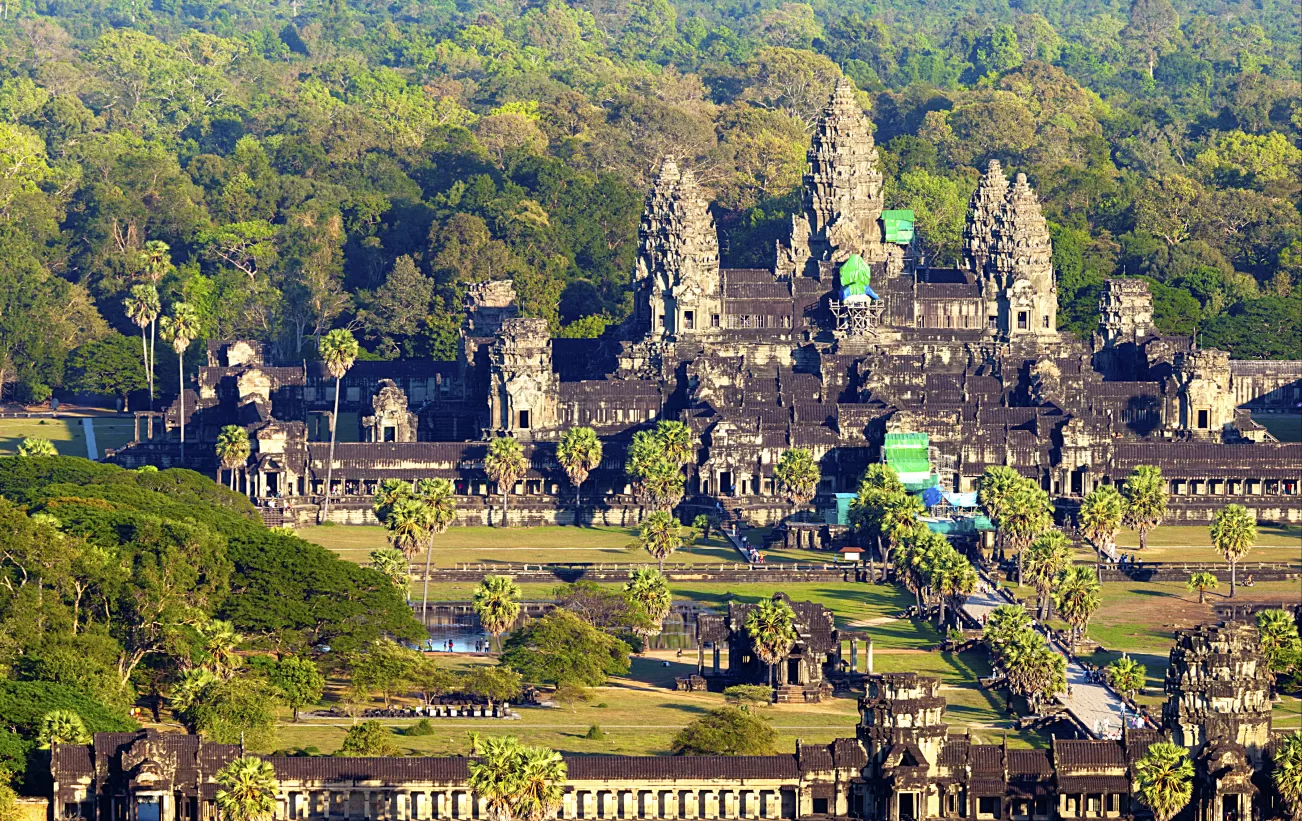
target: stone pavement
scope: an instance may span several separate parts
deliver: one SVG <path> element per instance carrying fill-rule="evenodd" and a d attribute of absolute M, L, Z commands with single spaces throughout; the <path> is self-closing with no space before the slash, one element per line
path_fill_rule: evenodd
<path fill-rule="evenodd" d="M 1094 738 L 1120 737 L 1124 716 L 1135 717 L 1119 697 L 1102 683 L 1090 681 L 1084 668 L 1071 660 L 1062 647 L 1050 638 L 1050 647 L 1061 655 L 1067 656 L 1066 676 L 1070 694 L 1060 694 L 1056 698 L 1087 732 Z M 997 607 L 1012 602 L 995 592 L 988 580 L 982 578 L 980 589 L 966 600 L 962 609 L 979 624 Z M 1036 622 L 1036 629 L 1044 633 L 1043 627 Z"/>

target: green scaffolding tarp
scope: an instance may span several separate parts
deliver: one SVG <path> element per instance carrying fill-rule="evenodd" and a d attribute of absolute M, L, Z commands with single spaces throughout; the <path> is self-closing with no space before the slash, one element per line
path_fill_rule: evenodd
<path fill-rule="evenodd" d="M 913 210 L 901 209 L 899 210 L 886 210 L 882 212 L 882 219 L 885 232 L 885 238 L 887 242 L 899 244 L 907 244 L 913 241 L 914 237 L 915 214 Z"/>

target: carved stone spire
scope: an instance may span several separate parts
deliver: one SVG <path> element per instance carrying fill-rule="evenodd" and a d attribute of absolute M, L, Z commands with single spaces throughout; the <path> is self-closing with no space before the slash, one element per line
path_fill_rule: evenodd
<path fill-rule="evenodd" d="M 870 123 L 854 96 L 854 87 L 843 77 L 837 84 L 815 127 L 807 154 L 807 170 L 804 176 L 802 197 L 803 215 L 794 218 L 790 240 L 779 247 L 777 267 L 780 273 L 805 273 L 808 266 L 822 260 L 843 261 L 853 254 L 860 254 L 868 262 L 885 262 L 891 251 L 885 245 L 879 220 L 883 209 L 883 180 Z"/>
<path fill-rule="evenodd" d="M 666 157 L 647 196 L 639 232 L 639 256 L 635 278 L 638 291 L 634 316 L 640 331 L 656 337 L 721 327 L 712 320 L 721 313 L 718 239 L 714 221 L 708 210 L 708 201 L 690 169 L 680 170 L 673 157 Z"/>
<path fill-rule="evenodd" d="M 1056 334 L 1057 297 L 1051 259 L 1052 254 L 1051 239 L 1036 195 L 1024 174 L 1018 174 L 1014 184 L 1008 190 L 1002 208 L 997 212 L 985 282 L 988 300 L 991 286 L 997 290 L 999 330 L 1008 336 L 1027 334 L 1044 335 Z"/>
<path fill-rule="evenodd" d="M 983 273 L 989 257 L 997 217 L 1004 204 L 1010 186 L 998 160 L 990 160 L 986 173 L 981 177 L 970 201 L 968 217 L 963 234 L 963 259 L 966 267 L 979 275 Z"/>

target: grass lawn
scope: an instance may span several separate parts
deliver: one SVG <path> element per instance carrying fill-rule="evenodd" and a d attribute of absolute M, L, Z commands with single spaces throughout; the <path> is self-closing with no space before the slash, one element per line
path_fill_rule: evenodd
<path fill-rule="evenodd" d="M 0 419 L 0 455 L 14 455 L 25 438 L 40 438 L 52 441 L 60 455 L 73 456 L 85 458 L 88 454 L 81 418 L 62 417 L 57 419 L 18 419 L 12 418 Z M 130 441 L 132 436 L 132 420 L 118 417 L 93 418 L 97 444 L 101 456 L 104 448 L 120 448 Z"/>

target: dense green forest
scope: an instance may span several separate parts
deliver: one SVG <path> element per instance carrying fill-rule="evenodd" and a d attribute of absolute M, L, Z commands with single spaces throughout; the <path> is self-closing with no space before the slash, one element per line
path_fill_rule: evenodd
<path fill-rule="evenodd" d="M 1298 209 L 1302 132 L 1298 15 L 1292 2 L 1209 0 L 961 0 L 822 0 L 816 3 L 667 0 L 375 3 L 368 0 L 4 0 L 0 16 L 0 381 L 17 400 L 44 400 L 55 388 L 115 393 L 143 386 L 137 311 L 126 309 L 134 285 L 157 286 L 163 316 L 182 300 L 196 309 L 200 339 L 244 335 L 275 340 L 280 359 L 309 357 L 322 330 L 346 324 L 360 332 L 368 356 L 451 356 L 463 286 L 484 278 L 514 277 L 526 313 L 547 318 L 558 335 L 593 335 L 627 315 L 641 199 L 654 159 L 671 152 L 691 163 L 715 200 L 725 265 L 765 265 L 797 197 L 808 130 L 837 76 L 851 77 L 874 120 L 891 204 L 918 211 L 920 238 L 935 261 L 955 258 L 967 198 L 988 158 L 1030 175 L 1053 226 L 1063 329 L 1088 335 L 1102 278 L 1119 274 L 1151 278 L 1160 326 L 1247 357 L 1302 357 L 1302 230 Z M 158 345 L 160 394 L 175 388 L 175 361 L 169 345 Z"/>

